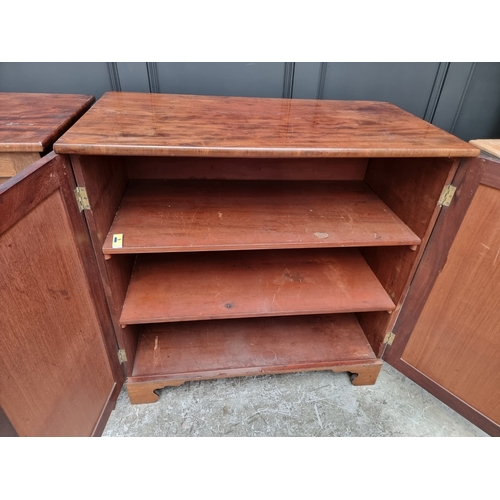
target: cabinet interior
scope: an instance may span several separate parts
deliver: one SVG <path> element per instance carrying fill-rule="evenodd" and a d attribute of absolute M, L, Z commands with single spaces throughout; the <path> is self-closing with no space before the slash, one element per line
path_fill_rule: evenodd
<path fill-rule="evenodd" d="M 79 187 L 85 186 L 91 209 L 85 211 L 119 346 L 126 354 L 125 368 L 129 381 L 174 380 L 331 368 L 337 364 L 346 368 L 356 363 L 377 362 L 383 353 L 385 336 L 392 328 L 440 208 L 438 201 L 444 186 L 451 181 L 459 161 L 448 158 L 350 158 L 286 159 L 84 156 L 70 156 Z M 112 235 L 122 233 L 123 248 L 112 248 Z"/>

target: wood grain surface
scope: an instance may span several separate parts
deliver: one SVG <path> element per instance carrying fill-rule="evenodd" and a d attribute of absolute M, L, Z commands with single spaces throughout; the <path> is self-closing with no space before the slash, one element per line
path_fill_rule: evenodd
<path fill-rule="evenodd" d="M 20 171 L 36 161 L 40 158 L 40 154 L 35 152 L 36 153 L 9 153 L 0 151 L 0 177 L 11 177 L 15 175 Z"/>
<path fill-rule="evenodd" d="M 129 179 L 195 179 L 260 180 L 363 180 L 368 162 L 368 158 L 222 158 L 200 157 L 138 157 L 130 156 L 125 158 Z"/>
<path fill-rule="evenodd" d="M 438 277 L 402 355 L 403 360 L 495 422 L 500 425 L 500 315 L 498 305 L 500 290 L 500 190 L 480 185 L 449 253 L 445 267 Z"/>
<path fill-rule="evenodd" d="M 383 341 L 386 335 L 392 328 L 397 317 L 410 284 L 441 209 L 438 203 L 443 187 L 452 181 L 460 160 L 444 158 L 412 159 L 390 159 L 371 159 L 367 171 L 366 182 L 389 208 L 411 229 L 423 240 L 414 253 L 406 247 L 367 247 L 360 250 L 363 256 L 396 305 L 395 314 L 367 313 L 359 314 L 358 318 L 376 354 L 381 357 L 386 345 Z"/>
<path fill-rule="evenodd" d="M 394 305 L 361 256 L 356 249 L 309 249 L 303 250 L 248 251 L 236 252 L 210 252 L 182 254 L 142 254 L 138 256 L 124 303 L 120 322 L 125 325 L 132 324 L 259 316 L 276 316 L 382 310 L 392 310 Z"/>
<path fill-rule="evenodd" d="M 0 152 L 41 152 L 48 148 L 64 132 L 92 105 L 95 100 L 93 96 L 88 95 L 68 94 L 10 93 L 0 92 Z"/>
<path fill-rule="evenodd" d="M 210 372 L 227 373 L 248 369 L 256 370 L 286 368 L 292 369 L 328 366 L 337 363 L 364 362 L 376 359 L 354 315 L 350 314 L 242 319 L 173 323 L 142 326 L 132 378 L 145 380 L 159 376 L 174 376 L 178 378 L 190 378 Z"/>
<path fill-rule="evenodd" d="M 120 203 L 127 183 L 126 170 L 124 166 L 124 159 L 119 157 L 89 157 L 74 155 L 70 157 L 78 186 L 86 188 L 90 209 L 83 211 L 87 223 L 102 281 L 117 340 L 120 348 L 125 350 L 127 359 L 123 364 L 126 374 L 130 375 L 135 354 L 138 337 L 133 327 L 121 328 L 119 320 L 127 287 L 129 282 L 135 258 L 133 255 L 124 255 L 109 261 L 105 261 L 101 248 Z"/>
<path fill-rule="evenodd" d="M 401 310 L 393 331 L 397 335 L 392 345 L 388 346 L 383 357 L 402 372 L 403 368 L 398 364 L 404 349 L 434 285 L 435 281 L 442 271 L 447 261 L 449 251 L 472 201 L 480 182 L 484 175 L 486 160 L 481 156 L 477 158 L 468 159 L 461 162 L 453 180 L 453 185 L 457 188 L 449 207 L 442 207 L 429 240 L 414 277 L 405 300 L 405 306 Z"/>
<path fill-rule="evenodd" d="M 388 103 L 367 101 L 342 101 L 227 97 L 109 92 L 104 95 L 80 121 L 58 140 L 54 147 L 55 151 L 61 153 L 149 156 L 282 157 L 453 157 L 476 156 L 480 153 L 477 148 Z"/>
<path fill-rule="evenodd" d="M 418 245 L 420 240 L 363 182 L 267 181 L 173 181 L 148 180 L 129 182 L 127 189 L 103 247 L 104 254 L 133 253 L 288 248 L 412 245 Z M 113 248 L 113 234 L 123 234 L 123 248 Z"/>
<path fill-rule="evenodd" d="M 260 368 L 254 367 L 225 371 L 210 371 L 203 373 L 194 373 L 189 377 L 180 378 L 176 375 L 168 376 L 159 375 L 144 381 L 130 377 L 127 382 L 127 389 L 131 404 L 143 404 L 156 402 L 159 398 L 158 391 L 168 386 L 179 386 L 189 380 L 199 381 L 244 376 L 272 375 L 296 372 L 323 371 L 330 370 L 335 373 L 346 372 L 350 373 L 350 378 L 353 385 L 358 386 L 375 384 L 383 364 L 378 358 L 372 360 L 348 362 L 336 361 L 325 364 L 310 364 L 305 367 L 278 367 L 268 366 Z"/>
<path fill-rule="evenodd" d="M 120 388 L 122 378 L 116 358 L 116 349 L 102 291 L 100 287 L 86 227 L 74 201 L 72 173 L 62 158 L 51 153 L 26 169 L 0 187 L 0 301 L 3 305 L 0 319 L 0 404 L 20 436 L 89 436 L 97 431 L 101 417 L 112 409 Z M 112 356 L 106 347 L 109 340 L 114 351 Z"/>
<path fill-rule="evenodd" d="M 470 143 L 476 147 L 481 149 L 499 158 L 500 158 L 500 139 L 480 139 L 476 140 L 471 140 Z"/>

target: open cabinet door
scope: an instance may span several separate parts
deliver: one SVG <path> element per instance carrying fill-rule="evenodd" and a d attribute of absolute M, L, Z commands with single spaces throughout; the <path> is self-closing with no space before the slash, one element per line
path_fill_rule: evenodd
<path fill-rule="evenodd" d="M 116 343 L 86 224 L 78 208 L 74 193 L 75 183 L 72 171 L 64 157 L 51 153 L 0 186 L 0 406 L 19 436 L 88 436 L 101 434 L 123 383 L 123 374 L 118 360 Z"/>
<path fill-rule="evenodd" d="M 449 207 L 443 207 L 414 278 L 393 332 L 395 336 L 392 346 L 388 347 L 384 355 L 386 361 L 489 434 L 499 436 L 500 430 L 500 161 L 482 156 L 461 162 L 453 183 L 457 190 Z"/>

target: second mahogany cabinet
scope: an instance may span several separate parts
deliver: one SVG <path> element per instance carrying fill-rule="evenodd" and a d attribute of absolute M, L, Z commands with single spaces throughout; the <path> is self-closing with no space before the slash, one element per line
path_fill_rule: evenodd
<path fill-rule="evenodd" d="M 4 182 L 51 151 L 53 143 L 88 110 L 95 100 L 93 96 L 73 94 L 12 93 L 8 92 L 0 92 L 0 184 Z"/>
<path fill-rule="evenodd" d="M 157 389 L 191 380 L 310 370 L 348 371 L 356 384 L 374 384 L 386 345 L 392 341 L 392 330 L 441 208 L 450 201 L 453 177 L 468 169 L 460 159 L 477 156 L 479 150 L 386 102 L 321 101 L 120 93 L 108 93 L 71 129 L 55 143 L 55 152 L 68 156 L 77 181 L 79 202 L 87 223 L 127 380 L 128 392 L 133 403 L 155 402 Z"/>

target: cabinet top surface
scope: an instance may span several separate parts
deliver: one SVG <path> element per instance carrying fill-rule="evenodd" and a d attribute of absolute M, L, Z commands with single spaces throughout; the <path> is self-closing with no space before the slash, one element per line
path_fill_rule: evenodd
<path fill-rule="evenodd" d="M 342 101 L 152 94 L 108 92 L 98 101 L 81 120 L 57 141 L 54 148 L 57 153 L 82 154 L 153 156 L 266 157 L 460 157 L 478 156 L 479 150 L 473 146 L 389 103 L 366 101 Z"/>
<path fill-rule="evenodd" d="M 95 99 L 91 95 L 23 93 L 8 93 L 0 92 L 0 152 L 41 152 L 49 146 L 64 132 L 91 106 Z"/>

